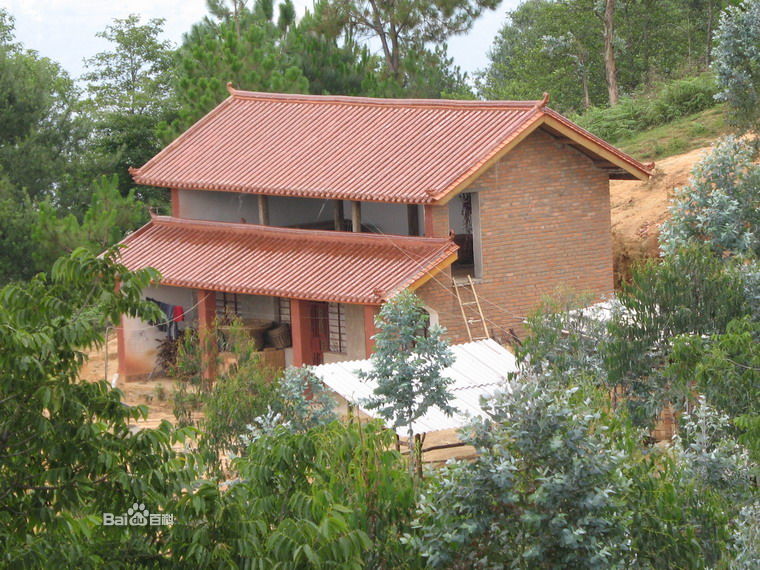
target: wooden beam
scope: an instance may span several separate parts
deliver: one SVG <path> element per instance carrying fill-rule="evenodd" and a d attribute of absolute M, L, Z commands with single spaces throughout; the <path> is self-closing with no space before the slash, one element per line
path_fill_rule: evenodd
<path fill-rule="evenodd" d="M 259 194 L 258 197 L 258 219 L 259 225 L 269 225 L 269 218 L 268 197 L 267 195 Z"/>
<path fill-rule="evenodd" d="M 418 205 L 414 204 L 407 204 L 407 212 L 408 234 L 411 236 L 420 236 L 419 220 L 418 209 Z"/>
<path fill-rule="evenodd" d="M 202 378 L 212 383 L 216 376 L 216 364 L 217 348 L 215 331 L 216 309 L 216 292 L 207 290 L 197 290 L 198 300 L 198 327 L 202 367 Z"/>
<path fill-rule="evenodd" d="M 356 233 L 360 233 L 362 231 L 361 226 L 361 202 L 357 201 L 352 201 L 352 231 Z"/>
<path fill-rule="evenodd" d="M 334 208 L 334 227 L 335 231 L 344 231 L 344 213 L 343 200 L 333 200 Z"/>

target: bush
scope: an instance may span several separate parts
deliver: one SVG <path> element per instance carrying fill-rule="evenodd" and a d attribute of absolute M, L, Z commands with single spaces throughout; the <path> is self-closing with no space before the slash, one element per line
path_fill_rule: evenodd
<path fill-rule="evenodd" d="M 509 393 L 497 398 L 488 407 L 489 419 L 475 423 L 466 440 L 477 448 L 478 456 L 473 462 L 453 462 L 444 467 L 420 499 L 420 536 L 415 539 L 429 565 L 436 567 L 471 568 L 515 567 L 520 568 L 607 568 L 621 563 L 626 553 L 626 510 L 621 500 L 626 486 L 621 469 L 622 454 L 614 449 L 598 413 L 589 409 L 588 403 L 574 401 L 574 391 L 549 391 L 538 383 L 530 382 L 522 386 L 512 385 Z"/>
<path fill-rule="evenodd" d="M 600 137 L 614 143 L 647 129 L 670 122 L 676 119 L 702 111 L 716 105 L 715 96 L 717 89 L 714 77 L 709 72 L 695 77 L 676 80 L 664 84 L 650 94 L 639 94 L 635 96 L 622 98 L 616 106 L 607 108 L 592 108 L 582 115 L 574 118 L 578 124 Z"/>

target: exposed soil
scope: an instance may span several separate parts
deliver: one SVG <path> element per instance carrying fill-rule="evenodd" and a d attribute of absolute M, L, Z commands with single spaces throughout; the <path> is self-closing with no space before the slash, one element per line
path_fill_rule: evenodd
<path fill-rule="evenodd" d="M 629 278 L 631 265 L 637 261 L 647 258 L 657 257 L 660 253 L 658 240 L 660 226 L 667 217 L 668 206 L 675 189 L 687 184 L 693 167 L 711 148 L 705 147 L 663 159 L 656 163 L 655 174 L 649 182 L 629 181 L 612 181 L 610 186 L 615 280 L 616 285 Z"/>

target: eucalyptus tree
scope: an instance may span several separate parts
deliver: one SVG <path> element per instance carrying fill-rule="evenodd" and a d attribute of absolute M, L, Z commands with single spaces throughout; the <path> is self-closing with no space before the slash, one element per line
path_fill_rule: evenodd
<path fill-rule="evenodd" d="M 453 381 L 443 374 L 444 369 L 453 364 L 454 356 L 443 336 L 444 330 L 438 326 L 429 324 L 429 317 L 419 298 L 409 291 L 401 291 L 383 306 L 376 321 L 378 332 L 374 337 L 375 351 L 371 357 L 371 370 L 359 372 L 360 378 L 377 383 L 373 396 L 366 402 L 367 409 L 374 410 L 383 418 L 391 422 L 394 427 L 406 427 L 410 460 L 410 472 L 415 470 L 414 422 L 434 406 L 450 416 L 456 411 L 449 403 L 452 397 L 449 388 Z"/>

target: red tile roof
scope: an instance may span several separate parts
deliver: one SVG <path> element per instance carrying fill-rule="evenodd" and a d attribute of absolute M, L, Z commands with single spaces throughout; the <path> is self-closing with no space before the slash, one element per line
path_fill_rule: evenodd
<path fill-rule="evenodd" d="M 562 122 L 584 144 L 601 153 L 607 152 L 628 177 L 648 177 L 648 168 L 545 107 L 545 102 L 415 100 L 259 93 L 229 89 L 232 95 L 139 169 L 131 170 L 137 184 L 184 189 L 212 190 L 384 202 L 432 203 L 458 190 L 478 176 L 492 160 L 510 149 L 510 144 L 549 121 Z"/>
<path fill-rule="evenodd" d="M 399 290 L 417 285 L 429 275 L 454 261 L 457 246 L 449 239 L 292 229 L 245 224 L 188 220 L 156 215 L 149 223 L 122 240 L 121 262 L 131 270 L 152 266 L 160 271 L 165 285 L 248 294 L 361 304 L 379 304 Z"/>

